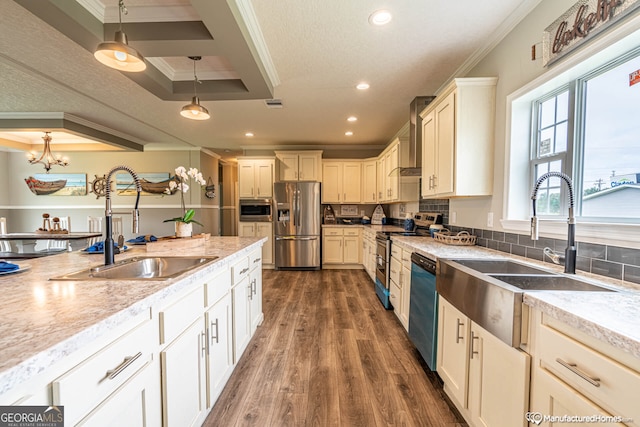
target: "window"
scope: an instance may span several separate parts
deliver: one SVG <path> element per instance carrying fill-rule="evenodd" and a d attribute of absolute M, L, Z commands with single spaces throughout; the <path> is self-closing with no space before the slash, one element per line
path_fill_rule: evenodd
<path fill-rule="evenodd" d="M 604 219 L 622 222 L 640 218 L 640 117 L 637 110 L 640 105 L 640 48 L 533 101 L 533 124 L 531 158 L 531 186 L 543 174 L 550 171 L 564 172 L 573 178 L 576 200 L 575 214 L 583 220 L 600 221 Z M 566 214 L 566 186 L 556 177 L 545 181 L 540 188 L 536 208 L 539 215 L 556 216 Z"/>

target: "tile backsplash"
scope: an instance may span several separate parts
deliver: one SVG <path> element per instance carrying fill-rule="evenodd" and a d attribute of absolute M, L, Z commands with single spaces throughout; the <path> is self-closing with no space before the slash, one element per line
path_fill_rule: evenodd
<path fill-rule="evenodd" d="M 478 229 L 449 225 L 449 199 L 421 199 L 419 203 L 419 211 L 442 213 L 445 226 L 453 232 L 466 231 L 478 237 L 478 245 L 508 253 L 546 262 L 551 262 L 543 253 L 544 248 L 548 247 L 563 255 L 567 244 L 567 240 L 544 238 L 534 241 L 527 235 L 515 234 L 483 229 Z M 599 244 L 577 242 L 577 253 L 576 268 L 582 271 L 640 284 L 640 249 L 635 249 Z"/>

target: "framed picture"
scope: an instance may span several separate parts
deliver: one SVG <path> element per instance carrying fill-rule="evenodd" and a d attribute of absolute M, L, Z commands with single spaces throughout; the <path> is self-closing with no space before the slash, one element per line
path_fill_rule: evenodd
<path fill-rule="evenodd" d="M 141 195 L 152 195 L 165 194 L 165 190 L 169 187 L 169 183 L 172 179 L 169 173 L 160 172 L 158 173 L 139 173 L 138 177 L 140 181 L 142 189 Z M 116 173 L 116 191 L 118 195 L 127 195 L 136 196 L 136 190 L 134 181 L 130 174 L 126 173 Z"/>
<path fill-rule="evenodd" d="M 82 196 L 87 195 L 87 174 L 35 174 L 25 179 L 27 186 L 34 194 L 39 195 L 72 196 Z"/>

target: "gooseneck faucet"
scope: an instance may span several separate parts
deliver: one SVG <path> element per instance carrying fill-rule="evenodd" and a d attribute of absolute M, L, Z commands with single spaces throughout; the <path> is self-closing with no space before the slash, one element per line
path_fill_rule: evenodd
<path fill-rule="evenodd" d="M 573 183 L 569 176 L 560 172 L 548 172 L 539 177 L 534 187 L 531 196 L 533 204 L 533 215 L 531 219 L 531 240 L 538 240 L 538 219 L 536 216 L 536 201 L 539 188 L 543 181 L 551 177 L 556 177 L 562 179 L 567 184 L 569 193 L 569 207 L 567 247 L 565 251 L 565 273 L 575 274 L 576 262 L 575 224 L 574 209 L 575 204 Z"/>
<path fill-rule="evenodd" d="M 138 207 L 140 196 L 142 189 L 137 173 L 127 166 L 122 165 L 113 167 L 108 173 L 106 177 L 105 193 L 106 199 L 105 215 L 106 223 L 106 235 L 104 245 L 105 265 L 110 265 L 114 263 L 114 242 L 112 234 L 112 220 L 111 197 L 111 191 L 110 184 L 112 175 L 117 171 L 125 171 L 129 173 L 134 180 L 137 194 L 134 208 L 132 214 L 133 233 L 138 233 L 139 227 L 139 212 Z"/>

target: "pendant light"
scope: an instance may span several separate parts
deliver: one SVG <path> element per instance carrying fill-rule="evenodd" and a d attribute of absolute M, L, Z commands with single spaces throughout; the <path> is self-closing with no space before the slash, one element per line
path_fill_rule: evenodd
<path fill-rule="evenodd" d="M 49 173 L 51 167 L 55 165 L 60 166 L 66 166 L 69 164 L 68 159 L 64 158 L 60 156 L 54 156 L 51 152 L 50 144 L 51 140 L 50 132 L 45 132 L 45 136 L 43 137 L 44 143 L 44 149 L 42 154 L 37 160 L 34 153 L 30 153 L 28 161 L 31 164 L 35 164 L 39 163 L 43 164 L 45 169 L 46 173 Z"/>
<path fill-rule="evenodd" d="M 200 105 L 200 101 L 197 95 L 196 87 L 198 83 L 202 83 L 198 80 L 196 73 L 196 62 L 202 59 L 200 56 L 190 56 L 189 58 L 193 60 L 194 68 L 194 95 L 191 103 L 182 107 L 180 114 L 184 117 L 189 119 L 196 120 L 206 120 L 210 118 L 210 114 L 206 108 Z"/>
<path fill-rule="evenodd" d="M 107 66 L 121 71 L 130 72 L 140 72 L 146 69 L 146 65 L 144 61 L 144 57 L 135 49 L 129 46 L 126 34 L 122 31 L 122 13 L 129 14 L 124 4 L 124 0 L 119 0 L 118 10 L 119 14 L 119 29 L 115 34 L 113 42 L 104 42 L 98 45 L 93 55 L 98 61 Z"/>

